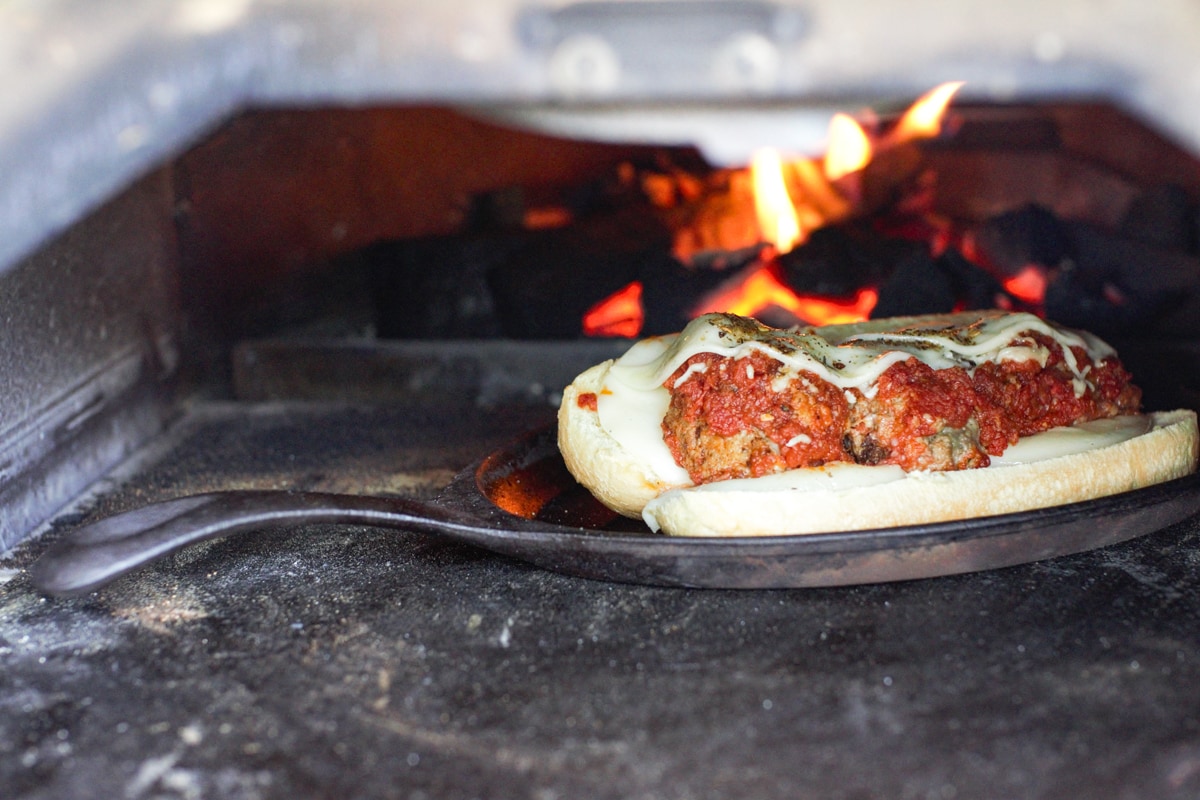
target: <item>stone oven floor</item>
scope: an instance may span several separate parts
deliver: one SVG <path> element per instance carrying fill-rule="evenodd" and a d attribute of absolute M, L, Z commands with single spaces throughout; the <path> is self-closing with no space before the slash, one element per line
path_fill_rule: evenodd
<path fill-rule="evenodd" d="M 462 466 L 553 416 L 547 404 L 517 403 L 483 407 L 466 400 L 365 405 L 224 402 L 195 404 L 168 437 L 77 512 L 0 564 L 0 785 L 6 798 L 390 797 L 403 798 L 714 798 L 1195 797 L 1200 791 L 1200 569 L 1200 519 L 1104 550 L 991 572 L 901 583 L 818 590 L 704 591 L 617 585 L 566 577 L 437 538 L 350 526 L 278 530 L 197 545 L 86 597 L 44 598 L 32 589 L 23 570 L 50 539 L 79 519 L 173 495 L 223 488 L 298 488 L 432 496 Z"/>

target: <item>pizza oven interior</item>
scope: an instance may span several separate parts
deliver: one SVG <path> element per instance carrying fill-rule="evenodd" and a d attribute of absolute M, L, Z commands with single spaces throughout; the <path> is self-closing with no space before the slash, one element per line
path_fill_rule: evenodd
<path fill-rule="evenodd" d="M 1033 208 L 1110 233 L 1146 219 L 1146 235 L 1099 239 L 1135 254 L 1071 307 L 1118 346 L 1153 407 L 1200 407 L 1200 105 L 1172 75 L 1196 69 L 1189 25 L 1157 26 L 1129 3 L 1116 3 L 1115 16 L 1141 20 L 1149 46 L 1130 47 L 1124 25 L 1027 3 L 997 17 L 988 35 L 921 3 L 900 25 L 862 22 L 887 15 L 880 3 L 585 3 L 532 6 L 448 3 L 439 14 L 412 4 L 354 3 L 337 16 L 313 3 L 302 11 L 232 2 L 183 4 L 161 31 L 148 2 L 141 40 L 124 41 L 116 21 L 98 12 L 97 22 L 121 55 L 107 62 L 79 41 L 81 22 L 24 16 L 39 69 L 89 68 L 69 85 L 14 99 L 0 134 L 5 241 L 0 257 L 0 313 L 7 343 L 0 354 L 0 543 L 12 588 L 44 535 L 55 535 L 86 515 L 163 497 L 224 488 L 292 488 L 432 496 L 463 464 L 550 418 L 561 387 L 584 367 L 623 351 L 627 338 L 585 335 L 581 315 L 630 281 L 629 269 L 670 268 L 674 232 L 652 208 L 636 176 L 737 167 L 759 143 L 815 148 L 834 109 L 892 114 L 938 81 L 965 78 L 957 132 L 924 145 L 921 158 L 938 176 L 940 211 L 994 227 Z M 678 327 L 678 291 L 698 300 L 719 281 L 663 284 L 664 306 L 646 306 L 643 332 Z M 1014 20 L 1035 8 L 1045 22 L 1034 31 Z M 674 32 L 660 42 L 644 33 L 664 23 Z"/>
<path fill-rule="evenodd" d="M 639 177 L 677 170 L 704 177 L 717 169 L 696 146 L 588 140 L 497 121 L 502 114 L 427 105 L 254 109 L 240 112 L 132 182 L 7 272 L 10 348 L 9 503 L 15 521 L 4 531 L 12 547 L 100 475 L 163 431 L 188 397 L 224 397 L 247 401 L 383 401 L 412 393 L 470 394 L 484 405 L 514 401 L 550 407 L 574 373 L 625 348 L 628 337 L 589 334 L 583 321 L 588 310 L 635 280 L 644 284 L 642 335 L 678 330 L 707 293 L 750 271 L 755 260 L 684 267 L 672 251 L 675 232 L 648 200 Z M 1200 399 L 1195 370 L 1172 368 L 1196 359 L 1196 204 L 1200 170 L 1192 155 L 1128 113 L 1101 102 L 1061 101 L 1055 104 L 961 104 L 957 133 L 924 146 L 923 163 L 938 175 L 936 213 L 958 215 L 981 231 L 1002 230 L 1019 266 L 1054 237 L 1040 234 L 1044 217 L 1101 232 L 1092 249 L 1102 281 L 1068 286 L 1054 315 L 1117 343 L 1154 407 L 1193 407 Z M 865 268 L 901 313 L 949 311 L 940 263 L 899 267 L 904 240 L 887 233 L 867 243 L 884 254 Z M 853 223 L 831 226 L 785 257 L 808 287 L 837 299 L 861 290 L 842 263 L 862 259 Z M 42 432 L 60 428 L 71 445 L 47 447 Z M 1121 232 L 1130 219 L 1146 221 L 1147 238 Z M 46 495 L 46 475 L 62 472 L 61 493 Z M 32 347 L 38 358 L 16 355 Z"/>

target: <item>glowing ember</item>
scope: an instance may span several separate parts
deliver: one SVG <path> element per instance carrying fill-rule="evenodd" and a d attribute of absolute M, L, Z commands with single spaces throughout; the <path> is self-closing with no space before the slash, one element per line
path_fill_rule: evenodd
<path fill-rule="evenodd" d="M 776 306 L 811 324 L 818 325 L 861 321 L 868 318 L 877 301 L 877 292 L 869 288 L 860 289 L 851 300 L 801 295 L 786 286 L 771 269 L 764 267 L 754 271 L 740 284 L 710 297 L 695 310 L 695 315 L 722 311 L 747 316 L 752 316 L 771 306 Z"/>
<path fill-rule="evenodd" d="M 963 85 L 963 82 L 949 82 L 939 86 L 919 98 L 904 114 L 897 125 L 894 136 L 901 141 L 913 139 L 930 138 L 938 135 L 941 131 L 945 111 L 954 96 Z"/>
<path fill-rule="evenodd" d="M 778 253 L 789 252 L 801 239 L 801 232 L 795 208 L 788 193 L 783 174 L 783 162 L 777 150 L 767 148 L 757 152 L 753 158 L 751 169 L 755 209 L 759 226 L 764 240 L 773 245 Z"/>
<path fill-rule="evenodd" d="M 1003 282 L 1004 289 L 1015 297 L 1028 303 L 1039 304 L 1044 300 L 1047 283 L 1047 276 L 1041 269 L 1031 264 L 1022 269 L 1019 273 Z"/>
<path fill-rule="evenodd" d="M 872 157 L 872 145 L 866 133 L 858 122 L 846 114 L 839 113 L 834 115 L 829 124 L 829 141 L 823 164 L 825 177 L 830 181 L 835 181 L 849 174 L 863 169 Z"/>
<path fill-rule="evenodd" d="M 583 315 L 583 331 L 585 335 L 597 337 L 635 337 L 640 334 L 644 321 L 644 312 L 642 304 L 642 295 L 643 287 L 640 281 L 634 281 L 595 305 Z"/>

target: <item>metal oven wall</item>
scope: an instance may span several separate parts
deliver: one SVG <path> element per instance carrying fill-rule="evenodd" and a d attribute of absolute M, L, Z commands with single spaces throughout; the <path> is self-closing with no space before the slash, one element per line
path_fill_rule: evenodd
<path fill-rule="evenodd" d="M 0 361 L 0 551 L 6 550 L 161 428 L 170 412 L 171 385 L 178 361 L 177 334 L 180 327 L 175 238 L 170 219 L 170 183 L 165 169 L 148 175 L 36 253 L 0 274 L 0 317 L 3 327 Z"/>

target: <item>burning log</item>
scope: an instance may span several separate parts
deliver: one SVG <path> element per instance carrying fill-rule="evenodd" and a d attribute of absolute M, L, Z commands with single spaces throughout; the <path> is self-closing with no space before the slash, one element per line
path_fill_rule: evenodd
<path fill-rule="evenodd" d="M 818 229 L 855 217 L 869 216 L 884 208 L 891 208 L 923 170 L 924 158 L 915 142 L 939 135 L 946 107 L 962 84 L 949 82 L 920 98 L 894 125 L 882 131 L 868 132 L 863 123 L 845 114 L 835 114 L 830 121 L 828 150 L 822 158 L 783 158 L 779 152 L 768 148 L 758 151 L 747 169 L 718 170 L 703 178 L 674 171 L 668 175 L 652 174 L 642 178 L 647 192 L 664 211 L 664 218 L 675 233 L 674 255 L 686 264 L 723 252 L 741 252 L 765 242 L 784 254 Z"/>
<path fill-rule="evenodd" d="M 968 233 L 965 239 L 972 259 L 1003 280 L 1014 278 L 1030 265 L 1050 268 L 1058 265 L 1067 257 L 1069 246 L 1067 235 L 1059 218 L 1051 211 L 1039 205 L 1032 204 L 990 218 Z"/>
<path fill-rule="evenodd" d="M 487 273 L 493 300 L 506 337 L 515 338 L 574 338 L 582 334 L 582 320 L 599 298 L 609 297 L 648 275 L 672 271 L 669 234 L 644 205 L 634 205 L 610 213 L 598 214 L 561 229 L 525 233 L 507 255 Z"/>
<path fill-rule="evenodd" d="M 928 244 L 884 234 L 869 221 L 858 221 L 816 230 L 804 245 L 777 257 L 787 284 L 799 292 L 836 297 L 846 297 L 862 287 L 878 286 L 888 279 L 896 265 L 915 253 L 928 250 Z"/>
<path fill-rule="evenodd" d="M 1017 305 L 1000 283 L 973 264 L 955 250 L 948 250 L 936 257 L 927 252 L 915 252 L 897 264 L 890 277 L 879 289 L 879 301 L 871 316 L 877 318 L 934 313 L 946 313 L 959 309 L 1002 307 L 1012 308 Z"/>
<path fill-rule="evenodd" d="M 1118 230 L 1112 232 L 1092 223 L 1062 219 L 1044 207 L 1029 206 L 986 220 L 968 239 L 973 259 L 1001 280 L 1012 291 L 1022 282 L 1036 284 L 1041 296 L 1026 296 L 1055 320 L 1110 335 L 1154 328 L 1156 321 L 1200 299 L 1200 267 L 1195 236 L 1197 209 L 1182 189 L 1156 186 L 1136 199 Z"/>
<path fill-rule="evenodd" d="M 1153 329 L 1156 321 L 1179 310 L 1200 296 L 1200 260 L 1194 255 L 1123 237 L 1084 223 L 1065 223 L 1069 244 L 1068 256 L 1052 275 L 1046 290 L 1045 308 L 1047 315 L 1071 325 L 1086 326 L 1102 332 L 1123 333 L 1137 329 Z"/>

